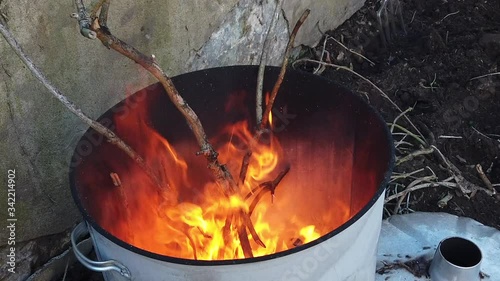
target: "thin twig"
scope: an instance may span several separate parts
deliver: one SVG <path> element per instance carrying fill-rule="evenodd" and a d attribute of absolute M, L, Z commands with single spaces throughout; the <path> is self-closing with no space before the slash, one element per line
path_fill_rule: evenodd
<path fill-rule="evenodd" d="M 448 14 L 440 20 L 436 23 L 441 23 L 447 18 L 450 16 L 458 14 L 460 11 L 455 11 L 457 12 L 453 12 Z"/>
<path fill-rule="evenodd" d="M 104 0 L 104 3 L 102 4 L 101 11 L 99 15 L 99 17 L 98 22 L 101 27 L 107 27 L 107 20 L 109 8 L 110 2 L 112 0 Z"/>
<path fill-rule="evenodd" d="M 265 112 L 263 114 L 259 113 L 259 104 L 262 100 L 262 97 L 257 97 L 257 120 L 258 122 L 260 117 L 260 125 L 253 140 L 257 143 L 266 129 L 269 115 L 272 109 L 277 95 L 284 78 L 288 64 L 290 52 L 293 46 L 295 38 L 300 28 L 310 13 L 309 8 L 303 12 L 303 14 L 297 22 L 290 36 L 284 56 L 281 69 L 277 80 L 274 86 L 266 106 Z M 247 151 L 243 159 L 239 177 L 239 182 L 242 186 L 245 180 L 250 158 L 252 154 L 251 145 Z M 285 172 L 280 174 L 277 179 L 270 184 L 273 185 L 271 193 L 274 198 L 274 190 L 281 180 L 289 170 L 288 166 Z M 264 247 L 265 247 L 264 243 L 261 241 L 252 225 L 252 228 L 248 228 L 256 243 Z M 260 199 L 262 192 L 257 195 L 258 199 L 253 201 L 248 215 L 251 215 L 253 209 Z M 262 77 L 259 72 L 258 83 L 258 87 L 262 83 L 263 75 L 262 71 Z M 243 221 L 251 224 L 251 219 L 245 217 Z M 259 93 L 262 95 L 262 90 L 257 90 L 257 96 Z"/>
<path fill-rule="evenodd" d="M 264 40 L 262 52 L 260 60 L 257 80 L 256 99 L 256 119 L 257 123 L 255 124 L 260 124 L 262 119 L 265 119 L 265 116 L 263 114 L 263 108 L 262 104 L 263 98 L 263 82 L 264 78 L 265 64 L 267 63 L 267 59 L 269 50 L 269 45 L 271 34 L 273 33 L 278 20 L 282 5 L 285 0 L 278 0 L 278 3 L 276 5 L 273 16 L 270 23 Z"/>
<path fill-rule="evenodd" d="M 415 10 L 413 14 L 410 23 L 409 21 L 409 25 L 412 24 L 415 18 L 416 12 L 418 11 Z"/>
<path fill-rule="evenodd" d="M 90 7 L 90 18 L 92 18 L 96 17 L 97 13 L 102 6 L 103 6 L 104 2 L 106 2 L 109 0 L 92 0 Z"/>
<path fill-rule="evenodd" d="M 251 227 L 253 228 L 248 228 L 250 234 L 255 242 L 260 246 L 264 248 L 266 248 L 266 246 L 262 240 L 261 240 L 256 231 L 255 228 Z M 250 211 L 248 214 L 246 213 L 242 210 L 240 210 L 240 217 L 243 221 L 243 226 L 253 225 L 253 224 L 250 218 Z"/>
<path fill-rule="evenodd" d="M 234 216 L 235 215 L 231 214 L 230 215 L 226 217 L 224 226 L 222 229 L 222 233 L 224 244 L 227 248 L 229 246 L 230 242 L 230 234 L 231 226 Z M 224 248 L 219 248 L 218 257 L 219 260 L 223 260 L 224 258 Z"/>
<path fill-rule="evenodd" d="M 400 125 L 393 123 L 388 123 L 386 124 L 392 127 L 395 127 L 407 134 L 411 136 L 424 146 L 424 147 L 427 146 L 427 143 L 421 138 L 407 129 Z"/>
<path fill-rule="evenodd" d="M 413 146 L 413 144 L 409 142 L 405 141 L 405 140 L 408 135 L 409 134 L 404 134 L 404 136 L 401 140 L 396 142 L 395 144 L 395 148 L 400 148 L 398 147 L 404 144 L 405 145 L 411 146 L 409 147 Z"/>
<path fill-rule="evenodd" d="M 262 197 L 266 192 L 270 192 L 271 194 L 271 200 L 273 203 L 275 191 L 277 187 L 283 178 L 286 176 L 290 169 L 290 166 L 286 166 L 284 170 L 280 172 L 276 178 L 272 181 L 265 182 L 260 184 L 258 187 L 253 189 L 245 198 L 246 199 L 250 198 L 253 193 L 260 189 L 260 190 L 254 198 L 251 203 L 249 207 L 249 214 L 251 215 Z"/>
<path fill-rule="evenodd" d="M 404 190 L 393 195 L 387 197 L 385 200 L 386 203 L 397 198 L 404 197 L 409 192 L 418 190 L 424 188 L 441 186 L 450 188 L 455 187 L 458 185 L 455 183 L 450 182 L 453 178 L 454 177 L 450 177 L 442 181 L 436 182 L 428 182 L 437 179 L 433 176 L 428 176 L 414 181 Z M 418 184 L 422 182 L 427 182 L 427 183 Z"/>
<path fill-rule="evenodd" d="M 479 164 L 477 164 L 476 167 L 476 169 L 480 177 L 489 190 L 491 191 L 493 195 L 496 194 L 496 190 L 493 186 L 491 182 L 484 172 L 481 165 Z"/>
<path fill-rule="evenodd" d="M 309 62 L 316 63 L 324 65 L 347 71 L 362 79 L 363 80 L 368 83 L 378 91 L 382 96 L 383 97 L 389 101 L 391 105 L 395 107 L 399 112 L 403 112 L 403 110 L 394 102 L 390 98 L 390 97 L 375 84 L 372 81 L 353 70 L 348 67 L 331 63 L 320 62 L 320 61 L 309 59 L 302 59 L 294 61 L 294 64 L 300 62 Z M 404 114 L 405 119 L 422 138 L 425 139 L 421 132 L 420 131 L 409 118 L 405 115 Z"/>
<path fill-rule="evenodd" d="M 420 169 L 407 173 L 393 173 L 393 175 L 391 177 L 390 182 L 392 182 L 399 179 L 404 179 L 413 176 L 413 175 L 421 172 L 425 170 L 425 168 L 420 168 Z"/>
<path fill-rule="evenodd" d="M 365 56 L 349 48 L 333 37 L 331 36 L 327 36 L 327 39 L 330 39 L 334 41 L 342 47 L 353 54 L 354 54 L 362 58 L 368 62 L 369 62 L 371 66 L 374 66 L 376 64 Z"/>
<path fill-rule="evenodd" d="M 207 160 L 209 169 L 210 169 L 218 185 L 223 189 L 226 194 L 235 194 L 237 190 L 237 186 L 232 176 L 224 165 L 220 164 L 217 153 L 209 142 L 203 127 L 197 115 L 182 97 L 175 87 L 171 79 L 164 72 L 157 63 L 154 56 L 147 56 L 125 42 L 112 35 L 107 28 L 102 28 L 96 19 L 91 19 L 92 22 L 90 28 L 95 34 L 97 38 L 107 47 L 114 50 L 132 60 L 140 65 L 158 79 L 163 86 L 172 102 L 185 119 L 194 135 L 200 147 L 200 154 L 203 154 Z M 79 10 L 79 21 L 85 20 L 87 16 L 85 10 Z M 100 17 L 106 18 L 107 10 L 101 10 Z M 78 6 L 82 5 L 80 0 L 75 0 Z"/>
<path fill-rule="evenodd" d="M 243 221 L 242 221 L 239 223 L 238 230 L 238 235 L 240 242 L 245 258 L 252 258 L 253 256 L 253 254 L 251 246 L 249 241 L 247 232 Z M 241 217 L 240 220 L 242 220 L 243 219 Z"/>
<path fill-rule="evenodd" d="M 297 34 L 300 28 L 309 15 L 311 10 L 306 9 L 300 18 L 295 25 L 290 37 L 285 53 L 281 69 L 277 80 L 274 86 L 272 91 L 261 121 L 260 126 L 261 130 L 265 128 L 267 124 L 268 120 L 267 116 L 269 115 L 271 111 L 278 92 L 283 81 L 286 71 L 288 65 L 289 57 L 290 52 L 293 47 L 294 42 Z"/>
<path fill-rule="evenodd" d="M 161 83 L 170 99 L 174 105 L 184 117 L 196 139 L 200 148 L 199 154 L 204 155 L 208 163 L 208 167 L 214 177 L 217 184 L 227 196 L 238 194 L 238 187 L 227 167 L 219 162 L 217 153 L 209 142 L 203 127 L 197 115 L 178 92 L 172 81 L 161 68 L 158 64 L 154 56 L 147 56 L 125 42 L 119 39 L 110 33 L 107 26 L 100 26 L 100 22 L 106 22 L 109 5 L 109 1 L 106 1 L 100 12 L 99 19 L 93 18 L 89 20 L 88 15 L 83 5 L 82 0 L 74 0 L 78 9 L 78 19 L 80 28 L 89 28 L 102 43 L 106 47 L 114 50 L 132 60 L 140 65 L 154 76 Z M 240 221 L 247 224 L 239 227 L 245 227 L 249 229 L 251 233 L 256 233 L 252 222 L 244 211 Z M 86 26 L 86 21 L 91 21 L 91 26 Z M 254 236 L 254 239 L 259 240 L 258 236 Z"/>
<path fill-rule="evenodd" d="M 0 23 L 0 32 L 18 56 L 29 69 L 36 78 L 40 81 L 43 86 L 49 90 L 51 94 L 69 110 L 78 117 L 86 124 L 100 134 L 107 138 L 110 143 L 118 147 L 137 163 L 142 168 L 158 187 L 164 188 L 168 188 L 162 184 L 158 177 L 153 173 L 151 168 L 147 165 L 142 157 L 132 148 L 127 144 L 112 131 L 100 123 L 97 122 L 92 119 L 77 106 L 72 102 L 58 89 L 54 86 L 52 84 L 41 71 L 24 52 L 21 47 L 6 27 Z"/>
<path fill-rule="evenodd" d="M 472 126 L 471 128 L 477 133 L 482 136 L 490 140 L 494 140 L 492 138 L 481 132 L 474 127 Z"/>
<path fill-rule="evenodd" d="M 401 112 L 394 120 L 390 130 L 392 134 L 394 130 L 394 127 L 397 122 L 402 116 L 407 114 L 407 113 L 412 111 L 413 109 L 414 108 L 410 107 L 408 108 L 403 112 Z"/>
<path fill-rule="evenodd" d="M 473 197 L 478 190 L 485 192 L 489 196 L 495 195 L 492 191 L 479 186 L 470 182 L 464 177 L 459 169 L 445 157 L 442 153 L 436 146 L 432 145 L 434 152 L 440 157 L 438 157 L 443 163 L 446 167 L 451 175 L 455 178 L 458 186 L 464 195 L 471 194 L 469 198 Z"/>
<path fill-rule="evenodd" d="M 445 135 L 441 135 L 437 137 L 440 139 L 461 139 L 464 137 L 460 136 L 455 136 L 449 135 L 451 136 Z"/>
<path fill-rule="evenodd" d="M 246 177 L 250 160 L 250 158 L 252 155 L 252 151 L 249 150 L 248 149 L 243 158 L 239 176 L 239 182 L 240 186 L 244 184 Z"/>
<path fill-rule="evenodd" d="M 414 159 L 415 157 L 423 155 L 427 155 L 433 153 L 434 149 L 431 147 L 427 147 L 429 148 L 424 148 L 420 150 L 415 151 L 397 160 L 395 165 L 397 166 L 403 163 Z"/>
<path fill-rule="evenodd" d="M 120 187 L 122 185 L 119 175 L 117 173 L 111 172 L 110 175 L 111 178 L 115 187 Z"/>
<path fill-rule="evenodd" d="M 471 81 L 482 78 L 490 76 L 499 75 L 500 75 L 500 72 L 494 72 L 496 73 L 491 73 L 483 75 L 477 76 L 478 77 L 474 77 L 470 79 L 468 80 Z"/>
<path fill-rule="evenodd" d="M 330 36 L 326 35 L 326 37 L 324 41 L 323 42 L 322 53 L 321 51 L 320 61 L 323 61 L 323 57 L 324 57 L 326 53 L 326 60 L 329 62 L 331 62 L 330 57 L 330 53 L 326 50 L 326 46 L 328 41 L 327 38 Z M 314 69 L 313 74 L 320 75 L 321 75 L 326 68 L 326 67 L 320 64 Z"/>
<path fill-rule="evenodd" d="M 404 191 L 403 191 L 396 204 L 393 211 L 394 214 L 397 214 L 402 202 L 406 196 L 409 203 L 409 200 L 410 192 L 417 190 L 415 187 L 417 184 L 423 181 L 428 181 L 436 179 L 436 177 L 434 176 L 428 176 L 423 178 L 413 181 Z M 423 188 L 427 186 L 422 187 Z"/>

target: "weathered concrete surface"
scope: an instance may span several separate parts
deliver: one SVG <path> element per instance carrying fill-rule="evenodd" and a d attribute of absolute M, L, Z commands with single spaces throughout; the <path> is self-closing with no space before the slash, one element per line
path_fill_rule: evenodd
<path fill-rule="evenodd" d="M 220 26 L 211 36 L 207 42 L 190 57 L 187 70 L 196 70 L 210 67 L 240 64 L 259 64 L 262 47 L 265 39 L 265 33 L 272 18 L 276 2 L 265 0 L 258 4 L 251 0 L 240 0 L 236 6 L 229 12 Z M 299 18 L 306 9 L 310 9 L 311 13 L 296 37 L 295 45 L 303 44 L 313 46 L 320 40 L 322 33 L 336 27 L 342 23 L 363 6 L 365 0 L 286 0 L 283 5 L 281 14 L 277 24 L 276 33 L 271 37 L 272 41 L 270 45 L 269 55 L 267 65 L 280 65 L 290 32 Z"/>
<path fill-rule="evenodd" d="M 80 218 L 70 195 L 67 172 L 69 160 L 76 142 L 86 128 L 81 122 L 58 103 L 31 75 L 1 37 L 0 42 L 0 137 L 0 182 L 6 183 L 7 169 L 16 169 L 16 215 L 18 219 L 15 238 L 20 241 L 63 231 Z M 174 75 L 195 69 L 233 64 L 256 64 L 264 38 L 262 31 L 266 30 L 276 1 L 225 0 L 225 1 L 140 0 L 112 1 L 109 23 L 113 33 L 148 54 L 155 54 L 160 64 L 169 74 Z M 79 35 L 75 21 L 68 16 L 74 11 L 73 0 L 36 1 L 24 0 L 0 0 L 0 14 L 25 50 L 58 88 L 92 117 L 96 118 L 126 95 L 155 81 L 135 64 L 105 48 L 97 41 L 88 40 Z M 293 26 L 305 8 L 312 9 L 311 15 L 299 34 L 296 43 L 313 44 L 321 38 L 318 27 L 323 31 L 336 27 L 362 5 L 365 0 L 287 0 L 278 27 L 279 31 L 272 48 L 270 64 L 278 64 L 288 35 L 287 26 Z M 0 192 L 0 220 L 5 221 L 7 214 L 5 183 Z M 8 232 L 0 231 L 0 245 L 6 244 Z"/>

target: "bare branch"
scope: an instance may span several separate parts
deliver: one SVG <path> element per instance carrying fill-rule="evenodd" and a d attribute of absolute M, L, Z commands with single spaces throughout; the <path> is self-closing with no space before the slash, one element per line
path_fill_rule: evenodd
<path fill-rule="evenodd" d="M 184 117 L 195 137 L 201 150 L 198 154 L 204 155 L 208 163 L 208 167 L 214 177 L 216 182 L 222 189 L 227 196 L 239 193 L 238 187 L 232 176 L 226 166 L 221 164 L 218 159 L 218 154 L 214 149 L 209 142 L 203 127 L 197 115 L 182 97 L 175 87 L 172 81 L 160 67 L 157 63 L 154 56 L 147 56 L 125 42 L 112 35 L 107 27 L 101 24 L 106 23 L 109 6 L 109 1 L 105 0 L 101 8 L 99 19 L 91 18 L 90 30 L 95 33 L 96 38 L 100 40 L 107 48 L 112 49 L 132 60 L 140 65 L 154 76 L 163 86 L 167 94 L 174 105 Z M 258 236 L 248 213 L 241 211 L 240 221 L 244 224 L 239 226 L 239 235 L 246 233 L 246 227 L 250 232 L 254 240 L 259 244 L 263 244 Z M 78 9 L 78 17 L 79 21 L 85 21 L 88 16 L 85 10 Z M 248 253 L 248 247 L 246 247 L 244 238 L 240 237 L 245 256 L 252 254 L 250 249 L 250 253 Z M 81 0 L 75 0 L 78 6 Z M 247 242 L 248 237 L 245 236 Z"/>
<path fill-rule="evenodd" d="M 477 164 L 476 167 L 476 169 L 480 177 L 489 190 L 491 191 L 492 195 L 496 194 L 496 190 L 489 179 L 484 172 L 481 165 L 479 164 Z"/>
<path fill-rule="evenodd" d="M 247 232 L 244 224 L 243 223 L 241 221 L 238 227 L 238 235 L 240 242 L 245 258 L 252 258 L 253 256 L 253 254 L 251 246 L 249 241 Z"/>
<path fill-rule="evenodd" d="M 286 166 L 284 170 L 280 172 L 276 178 L 272 181 L 270 181 L 262 183 L 257 187 L 253 189 L 251 193 L 247 194 L 248 195 L 244 198 L 246 199 L 250 198 L 253 193 L 260 189 L 260 190 L 256 195 L 252 201 L 249 208 L 249 214 L 251 215 L 262 197 L 266 192 L 270 192 L 272 197 L 271 196 L 271 200 L 273 200 L 275 191 L 277 187 L 281 181 L 286 175 L 289 171 L 290 170 L 290 166 Z"/>
<path fill-rule="evenodd" d="M 270 37 L 272 33 L 274 33 L 275 26 L 276 26 L 275 22 L 279 17 L 281 10 L 282 5 L 284 1 L 283 0 L 279 0 L 275 8 L 273 18 L 272 18 L 263 44 L 263 48 L 261 56 L 260 61 L 257 80 L 256 101 L 256 120 L 257 120 L 256 124 L 260 124 L 263 118 L 263 109 L 262 105 L 263 95 L 263 85 L 265 65 L 267 61 L 269 45 Z"/>
<path fill-rule="evenodd" d="M 267 116 L 269 115 L 271 111 L 278 92 L 283 81 L 286 71 L 288 65 L 289 57 L 290 52 L 293 47 L 294 41 L 297 34 L 300 28 L 309 15 L 311 10 L 307 9 L 303 13 L 299 20 L 297 22 L 291 34 L 285 53 L 281 69 L 277 80 L 274 86 L 272 91 L 261 121 L 260 125 L 260 129 L 264 129 L 266 127 L 268 120 Z"/>
<path fill-rule="evenodd" d="M 224 190 L 226 194 L 234 194 L 237 190 L 237 186 L 232 176 L 224 165 L 220 164 L 218 160 L 218 154 L 211 145 L 200 121 L 197 115 L 178 92 L 171 80 L 163 71 L 157 63 L 154 56 L 147 56 L 125 42 L 119 39 L 110 33 L 107 27 L 101 27 L 97 19 L 91 19 L 92 23 L 90 27 L 91 31 L 95 32 L 96 38 L 100 40 L 105 46 L 116 51 L 137 63 L 152 74 L 162 84 L 170 99 L 186 120 L 197 141 L 201 151 L 208 161 L 208 166 L 214 176 L 217 183 Z M 107 15 L 107 11 L 101 10 L 101 22 L 106 20 L 106 15 L 102 15 L 104 11 Z M 79 11 L 79 20 L 84 19 L 86 13 Z M 75 0 L 78 2 L 82 0 Z"/>
<path fill-rule="evenodd" d="M 109 8 L 110 2 L 110 0 L 104 0 L 104 2 L 102 4 L 101 10 L 99 15 L 99 19 L 98 21 L 99 25 L 103 27 L 106 26 L 107 28 L 107 20 Z"/>
<path fill-rule="evenodd" d="M 225 223 L 222 229 L 222 234 L 225 247 L 226 246 L 228 246 L 230 242 L 230 234 L 231 226 L 234 216 L 235 215 L 231 214 L 225 218 Z M 218 257 L 219 261 L 220 260 L 224 259 L 224 248 L 219 248 Z"/>
<path fill-rule="evenodd" d="M 108 2 L 109 5 L 109 0 L 92 0 L 92 2 L 90 8 L 90 18 L 95 18 L 99 9 L 103 6 L 104 2 Z"/>
<path fill-rule="evenodd" d="M 371 66 L 374 66 L 375 64 L 374 62 L 369 59 L 365 56 L 357 52 L 352 49 L 349 48 L 333 37 L 328 35 L 326 35 L 325 42 L 331 39 L 332 40 L 342 47 L 346 50 L 354 54 L 370 63 Z"/>
<path fill-rule="evenodd" d="M 487 74 L 474 77 L 468 80 L 471 81 L 482 78 L 490 76 L 499 75 L 500 75 L 500 72 L 494 72 L 496 73 L 491 73 Z"/>
<path fill-rule="evenodd" d="M 51 94 L 69 110 L 83 121 L 83 122 L 108 139 L 108 141 L 119 148 L 135 161 L 159 187 L 164 188 L 158 178 L 147 165 L 142 157 L 132 148 L 122 140 L 111 130 L 87 116 L 81 109 L 72 102 L 54 86 L 51 83 L 32 61 L 24 52 L 18 43 L 7 28 L 2 24 L 0 22 L 0 32 L 18 56 L 29 69 L 32 73 L 41 83 L 44 86 L 49 90 Z"/>
<path fill-rule="evenodd" d="M 410 161 L 417 157 L 422 155 L 426 155 L 430 154 L 434 152 L 434 149 L 431 147 L 427 147 L 429 148 L 423 148 L 419 150 L 413 152 L 397 160 L 395 166 L 397 166 L 405 162 Z"/>
<path fill-rule="evenodd" d="M 249 164 L 251 155 L 252 155 L 252 151 L 249 150 L 248 149 L 243 158 L 239 176 L 239 184 L 242 185 L 244 184 L 246 177 Z"/>
<path fill-rule="evenodd" d="M 253 222 L 251 221 L 249 213 L 246 213 L 242 210 L 240 210 L 240 217 L 243 223 L 243 226 L 246 226 L 250 232 L 251 235 L 255 242 L 260 246 L 264 248 L 266 248 L 266 246 L 262 240 L 261 240 L 256 231 L 253 225 Z"/>

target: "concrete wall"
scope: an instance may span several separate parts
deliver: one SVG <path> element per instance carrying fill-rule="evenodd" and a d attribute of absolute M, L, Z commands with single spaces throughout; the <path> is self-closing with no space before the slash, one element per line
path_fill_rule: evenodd
<path fill-rule="evenodd" d="M 31 75 L 2 38 L 0 38 L 0 184 L 0 221 L 6 222 L 6 181 L 8 169 L 16 169 L 17 199 L 16 203 L 17 237 L 19 241 L 63 231 L 80 219 L 69 192 L 67 168 L 75 144 L 87 127 L 58 103 Z M 196 69 L 233 64 L 257 64 L 264 38 L 263 31 L 267 29 L 275 4 L 273 0 L 254 1 L 244 0 L 207 1 L 203 0 L 184 1 L 178 0 L 146 0 L 140 1 L 112 1 L 109 24 L 113 33 L 147 54 L 154 54 L 167 73 L 174 75 Z M 128 93 L 132 93 L 154 82 L 152 78 L 135 64 L 105 48 L 97 41 L 88 40 L 79 35 L 76 22 L 69 16 L 74 10 L 74 0 L 0 0 L 0 15 L 25 50 L 53 83 L 91 117 L 96 118 Z M 284 6 L 284 12 L 278 24 L 278 33 L 272 45 L 271 64 L 278 65 L 287 40 L 289 27 L 293 26 L 305 8 L 311 8 L 311 14 L 298 36 L 296 44 L 315 44 L 321 37 L 319 30 L 325 31 L 335 28 L 363 5 L 364 0 L 286 0 Z M 7 231 L 0 231 L 0 246 L 6 243 Z"/>

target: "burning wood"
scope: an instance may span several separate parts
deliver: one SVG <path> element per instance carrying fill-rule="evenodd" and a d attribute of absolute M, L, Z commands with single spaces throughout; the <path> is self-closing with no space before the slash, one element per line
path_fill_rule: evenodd
<path fill-rule="evenodd" d="M 243 158 L 240 172 L 239 179 L 239 184 L 242 185 L 244 184 L 247 174 L 250 157 L 252 156 L 252 154 L 251 150 L 247 150 L 244 157 Z"/>
<path fill-rule="evenodd" d="M 112 49 L 133 60 L 142 66 L 158 79 L 165 89 L 170 99 L 183 115 L 192 131 L 200 147 L 199 154 L 204 155 L 208 162 L 208 167 L 211 171 L 218 185 L 229 198 L 240 193 L 238 185 L 225 165 L 219 163 L 218 154 L 209 142 L 200 120 L 196 114 L 180 95 L 171 80 L 161 69 L 153 56 L 147 57 L 136 49 L 112 35 L 107 26 L 107 18 L 110 0 L 95 1 L 88 15 L 82 0 L 75 0 L 78 12 L 77 16 L 82 34 L 91 39 L 97 38 L 107 47 Z M 266 247 L 256 231 L 252 221 L 250 215 L 262 195 L 255 198 L 251 205 L 251 211 L 241 209 L 238 213 L 239 218 L 238 235 L 245 257 L 254 256 L 246 234 L 247 228 L 256 243 L 262 247 Z M 296 25 L 291 35 L 287 48 L 281 71 L 266 108 L 264 116 L 269 116 L 278 91 L 285 75 L 289 53 L 293 45 L 294 39 L 300 27 L 307 17 L 310 11 L 306 10 Z M 243 185 L 247 172 L 249 159 L 253 153 L 250 149 L 244 157 L 239 177 L 239 183 Z M 267 117 L 262 119 L 256 138 L 257 142 L 262 132 L 267 126 Z M 274 189 L 284 175 L 276 182 L 271 182 L 263 184 L 274 194 Z M 112 176 L 115 185 L 119 184 L 116 178 Z M 230 224 L 232 220 L 226 220 L 226 224 Z"/>
<path fill-rule="evenodd" d="M 258 192 L 256 191 L 260 189 L 260 191 L 259 191 L 250 205 L 250 209 L 249 214 L 251 215 L 256 206 L 257 205 L 264 194 L 267 191 L 271 193 L 271 201 L 273 204 L 275 190 L 280 182 L 289 171 L 291 166 L 287 166 L 273 181 L 268 181 L 260 184 L 257 188 L 253 189 L 252 189 L 251 193 L 247 194 L 246 199 L 250 198 L 253 193 Z"/>
<path fill-rule="evenodd" d="M 109 5 L 109 0 L 100 1 L 96 3 L 89 16 L 82 0 L 75 0 L 78 12 L 77 16 L 82 34 L 91 39 L 97 38 L 108 48 L 112 49 L 134 61 L 140 65 L 158 79 L 165 89 L 170 99 L 184 117 L 192 131 L 200 147 L 200 154 L 204 155 L 208 162 L 208 167 L 219 185 L 228 195 L 233 194 L 237 191 L 237 186 L 232 176 L 228 171 L 226 167 L 219 162 L 217 153 L 208 141 L 208 138 L 197 115 L 191 108 L 178 92 L 168 75 L 166 75 L 158 64 L 154 56 L 146 56 L 138 50 L 111 34 L 106 24 Z M 98 18 L 97 11 L 101 11 Z"/>
<path fill-rule="evenodd" d="M 293 243 L 293 247 L 294 245 L 295 247 L 303 245 L 303 241 L 299 238 L 297 238 L 293 241 L 292 245 Z"/>
<path fill-rule="evenodd" d="M 266 182 L 258 186 L 262 189 L 250 205 L 244 202 L 241 187 L 236 183 L 227 167 L 219 162 L 218 154 L 209 142 L 205 132 L 197 115 L 189 106 L 179 94 L 169 77 L 161 69 L 153 56 L 147 57 L 136 49 L 112 35 L 106 25 L 109 6 L 109 0 L 103 0 L 95 1 L 89 15 L 83 4 L 82 0 L 74 0 L 79 13 L 73 15 L 79 22 L 81 33 L 85 36 L 92 39 L 97 38 L 107 47 L 113 49 L 140 64 L 160 81 L 172 102 L 183 115 L 192 131 L 200 147 L 200 154 L 205 156 L 208 162 L 208 166 L 216 181 L 218 187 L 222 189 L 225 196 L 229 203 L 227 211 L 223 213 L 225 224 L 218 226 L 216 233 L 222 232 L 222 244 L 217 246 L 218 241 L 213 241 L 221 259 L 239 257 L 237 249 L 241 247 L 244 257 L 254 257 L 254 251 L 248 238 L 251 237 L 255 244 L 265 249 L 266 245 L 259 235 L 250 217 L 265 191 L 270 191 L 272 196 L 277 185 L 288 171 L 289 167 L 273 181 Z M 56 89 L 46 79 L 23 53 L 7 31 L 1 25 L 3 34 L 19 55 L 41 82 L 69 109 L 83 120 L 96 131 L 107 137 L 110 142 L 116 145 L 121 149 L 139 165 L 160 191 L 162 200 L 165 200 L 164 191 L 171 186 L 159 178 L 157 173 L 153 172 L 150 167 L 139 154 L 110 130 L 89 118 L 78 108 L 70 102 Z M 174 209 L 163 210 L 170 216 L 184 216 L 181 220 L 189 229 L 181 232 L 187 239 L 194 258 L 213 259 L 212 253 L 199 253 L 199 239 L 217 240 L 213 233 L 209 234 L 203 226 L 194 224 L 190 221 L 186 221 L 186 216 L 190 216 L 189 212 L 176 213 Z M 266 106 L 266 116 L 270 115 L 274 99 L 283 80 L 287 64 L 287 57 L 298 29 L 310 11 L 306 11 L 294 29 L 287 50 L 281 73 L 273 90 L 273 96 Z M 252 156 L 259 157 L 259 153 L 253 152 L 259 144 L 252 144 L 243 159 L 239 182 L 242 188 L 246 185 L 245 181 Z M 126 212 L 126 223 L 128 229 L 124 232 L 134 240 L 130 225 L 133 222 L 126 188 L 119 188 L 119 196 Z M 117 173 L 111 171 L 110 176 L 115 187 L 123 187 L 123 183 Z M 254 138 L 257 142 L 267 126 L 267 118 L 264 118 Z M 205 210 L 197 206 L 188 205 L 191 211 Z M 189 230 L 197 229 L 201 237 Z M 159 208 L 164 208 L 163 202 L 159 202 Z M 238 241 L 231 241 L 236 234 Z M 276 251 L 276 246 L 268 251 Z M 229 252 L 223 249 L 228 246 Z M 263 174 L 271 172 L 274 168 Z M 267 253 L 261 251 L 260 255 Z M 212 198 L 218 200 L 223 198 Z M 195 217 L 200 218 L 199 214 Z"/>

